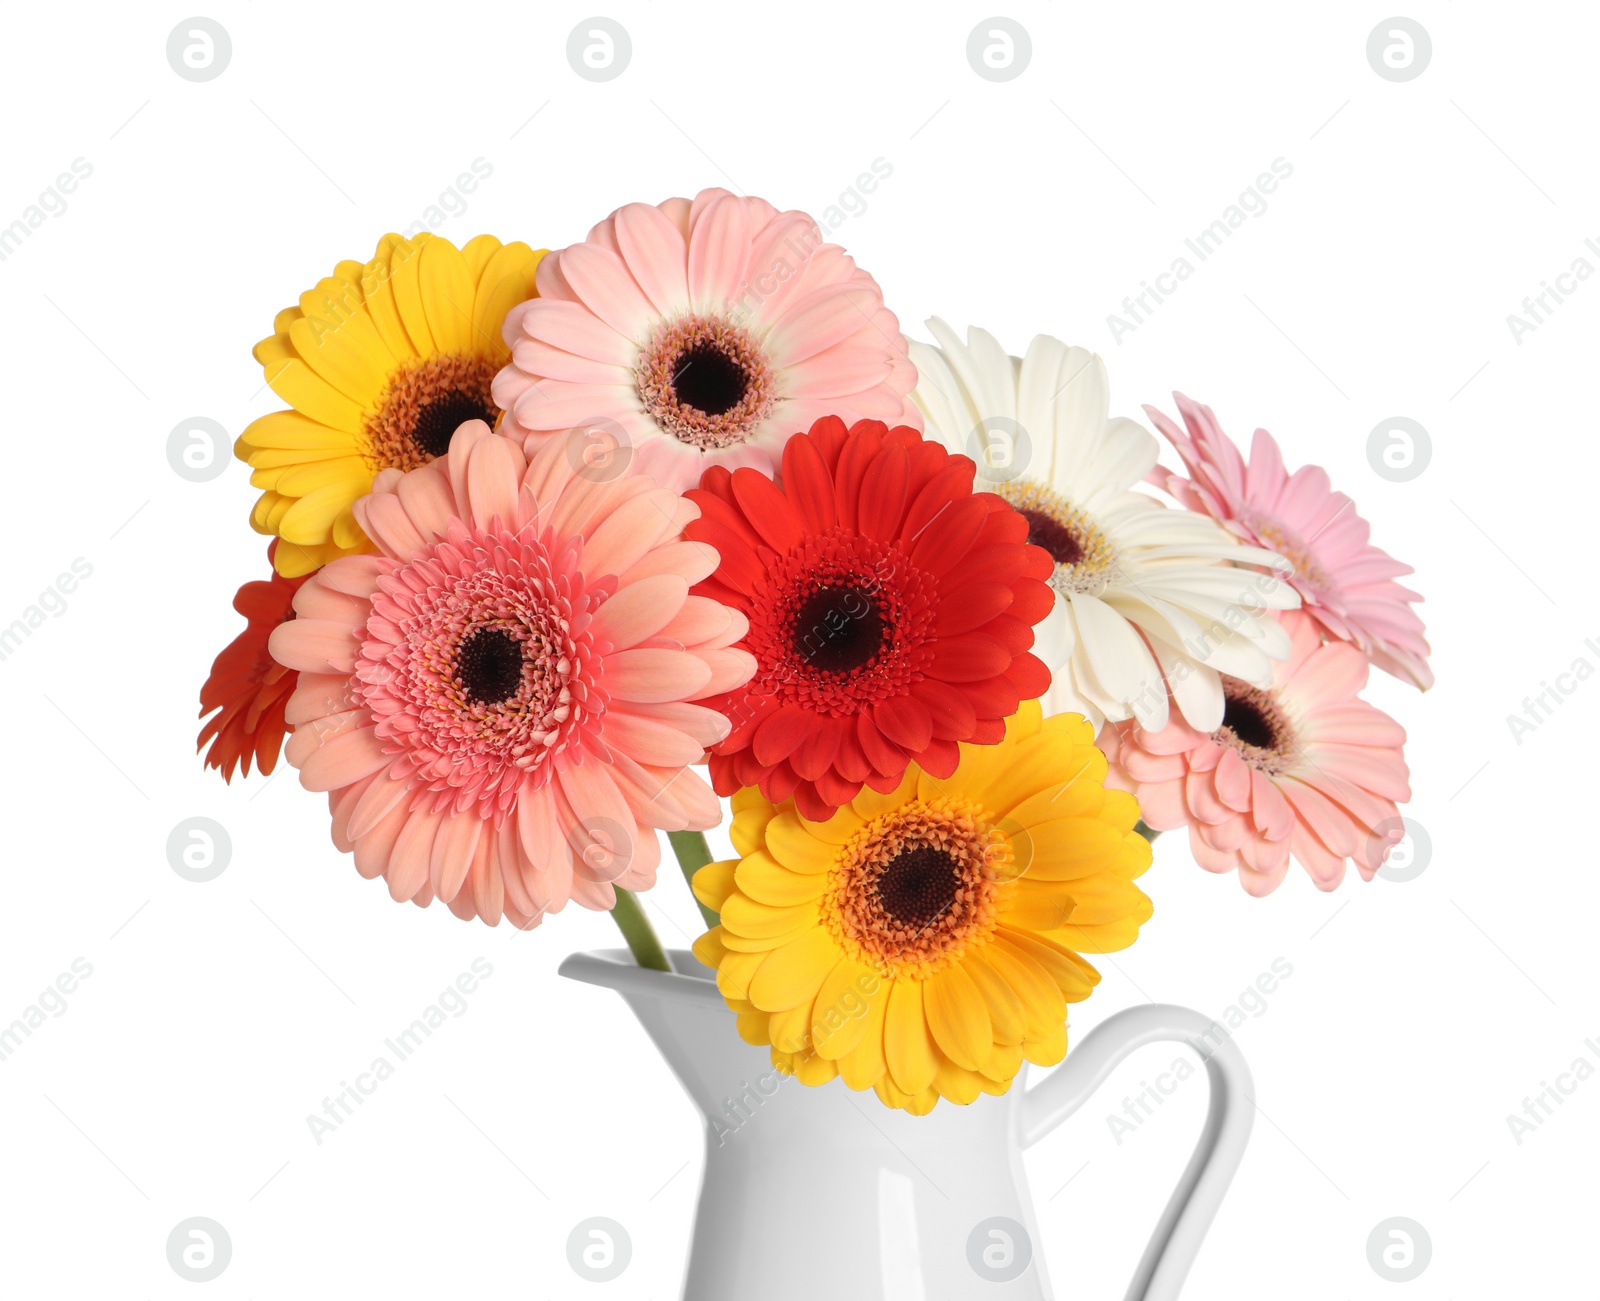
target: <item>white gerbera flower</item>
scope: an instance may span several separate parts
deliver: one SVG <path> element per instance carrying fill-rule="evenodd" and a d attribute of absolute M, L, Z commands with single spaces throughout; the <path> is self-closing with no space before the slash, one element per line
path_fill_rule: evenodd
<path fill-rule="evenodd" d="M 1271 682 L 1271 660 L 1287 658 L 1290 642 L 1270 610 L 1297 607 L 1300 598 L 1272 572 L 1285 564 L 1271 551 L 1242 544 L 1208 518 L 1133 490 L 1157 463 L 1156 437 L 1132 419 L 1109 417 L 1109 385 L 1100 357 L 1047 336 L 1036 336 L 1023 359 L 1011 357 L 990 333 L 971 328 L 966 344 L 937 317 L 926 324 L 941 346 L 911 341 L 911 356 L 921 376 L 911 399 L 925 416 L 927 435 L 978 463 L 977 488 L 1003 496 L 1029 521 L 1029 540 L 1054 556 L 1055 608 L 1036 628 L 1035 652 L 1053 667 L 1054 683 L 1044 702 L 1047 710 L 1082 712 L 1095 726 L 1132 717 L 1153 731 L 1168 725 L 1168 691 L 1189 726 L 1208 733 L 1222 726 L 1224 699 L 1220 673 L 1266 688 Z"/>

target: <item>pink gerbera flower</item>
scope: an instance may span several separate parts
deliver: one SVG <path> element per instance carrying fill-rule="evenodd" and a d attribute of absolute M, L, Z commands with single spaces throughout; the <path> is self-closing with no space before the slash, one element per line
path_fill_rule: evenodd
<path fill-rule="evenodd" d="M 1404 832 L 1396 802 L 1410 799 L 1402 726 L 1358 697 L 1368 678 L 1368 661 L 1347 642 L 1322 642 L 1316 623 L 1306 614 L 1289 610 L 1280 616 L 1293 645 L 1288 660 L 1275 665 L 1273 685 L 1264 690 L 1224 676 L 1225 712 L 1221 728 L 1209 734 L 1194 731 L 1176 717 L 1159 732 L 1146 732 L 1133 722 L 1108 725 L 1097 740 L 1111 764 L 1107 784 L 1135 793 L 1145 822 L 1157 831 L 1189 826 L 1192 853 L 1201 866 L 1216 872 L 1237 870 L 1245 889 L 1256 896 L 1270 893 L 1281 882 L 1292 854 L 1322 890 L 1338 886 L 1351 859 L 1365 879 L 1371 879 Z"/>
<path fill-rule="evenodd" d="M 601 450 L 629 447 L 636 468 L 677 491 L 696 485 L 707 466 L 750 467 L 772 476 L 787 437 L 827 415 L 922 426 L 907 397 L 918 379 L 904 339 L 874 280 L 835 244 L 824 243 L 814 219 L 798 211 L 780 212 L 763 200 L 707 188 L 694 199 L 624 206 L 595 227 L 584 242 L 545 256 L 537 275 L 538 297 L 510 310 L 503 328 L 513 359 L 498 373 L 491 391 L 510 429 L 539 438 L 581 427 Z"/>
<path fill-rule="evenodd" d="M 295 594 L 295 619 L 272 632 L 271 654 L 301 676 L 286 713 L 295 730 L 285 751 L 307 789 L 329 792 L 334 841 L 368 878 L 385 875 L 392 897 L 425 905 L 438 896 L 459 916 L 530 926 L 571 899 L 598 910 L 615 904 L 613 884 L 636 890 L 653 884 L 659 853 L 655 829 L 706 829 L 718 823 L 719 805 L 703 778 L 686 768 L 729 731 L 726 719 L 694 700 L 728 691 L 749 679 L 755 660 L 732 645 L 748 631 L 744 616 L 688 590 L 718 567 L 716 549 L 680 537 L 699 509 L 642 476 L 593 474 L 576 445 L 554 440 L 532 454 L 475 420 L 454 433 L 447 455 L 408 473 L 384 470 L 354 513 L 379 554 L 337 558 Z"/>
<path fill-rule="evenodd" d="M 1423 598 L 1393 580 L 1414 571 L 1369 542 L 1370 525 L 1355 512 L 1351 498 L 1332 490 L 1326 471 L 1313 465 L 1288 473 L 1275 440 L 1264 429 L 1256 429 L 1248 464 L 1220 427 L 1211 409 L 1175 393 L 1188 436 L 1159 411 L 1146 405 L 1145 411 L 1181 457 L 1190 476 L 1187 480 L 1160 467 L 1150 477 L 1190 508 L 1210 515 L 1246 541 L 1278 552 L 1295 566 L 1289 581 L 1301 595 L 1304 608 L 1331 637 L 1356 644 L 1375 665 L 1425 690 L 1433 684 L 1423 623 L 1411 605 Z"/>

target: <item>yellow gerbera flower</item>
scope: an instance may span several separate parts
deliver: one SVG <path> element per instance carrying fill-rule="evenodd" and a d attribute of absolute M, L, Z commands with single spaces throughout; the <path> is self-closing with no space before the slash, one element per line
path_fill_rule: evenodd
<path fill-rule="evenodd" d="M 274 334 L 253 349 L 270 385 L 293 408 L 257 419 L 239 436 L 234 453 L 253 467 L 252 485 L 265 489 L 250 518 L 257 531 L 282 538 L 274 558 L 280 574 L 301 576 L 342 555 L 372 550 L 350 508 L 385 468 L 409 470 L 443 455 L 458 424 L 479 417 L 493 424 L 499 413 L 489 393 L 493 377 L 509 356 L 500 327 L 510 308 L 535 296 L 534 274 L 545 251 L 480 234 L 460 249 L 442 237 L 424 231 L 411 239 L 385 234 L 371 262 L 344 261 L 274 320 Z"/>
<path fill-rule="evenodd" d="M 770 1045 L 774 1066 L 814 1086 L 838 1076 L 853 1090 L 872 1088 L 886 1105 L 925 1115 L 942 1097 L 961 1104 L 1006 1091 L 1024 1061 L 1054 1065 L 1066 1052 L 1066 1004 L 1087 998 L 1100 975 L 1081 955 L 1128 947 L 1153 908 L 1134 882 L 1151 863 L 1150 845 L 1135 829 L 1139 810 L 1131 795 L 1104 787 L 1107 766 L 1088 722 L 1073 713 L 1044 718 L 1032 700 L 1009 720 L 1002 744 L 964 745 L 954 776 L 939 781 L 913 765 L 897 789 L 886 795 L 866 789 L 825 823 L 807 821 L 789 801 L 775 806 L 750 788 L 733 797 L 732 840 L 740 859 L 708 864 L 693 879 L 697 897 L 721 913 L 721 922 L 694 945 L 697 958 L 717 970 L 717 983 L 748 1043 Z"/>

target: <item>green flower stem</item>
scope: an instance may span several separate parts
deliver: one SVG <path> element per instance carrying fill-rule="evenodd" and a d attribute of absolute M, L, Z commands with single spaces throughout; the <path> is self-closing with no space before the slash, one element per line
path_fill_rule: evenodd
<path fill-rule="evenodd" d="M 704 834 L 697 831 L 672 831 L 667 834 L 683 874 L 692 886 L 694 874 L 698 869 L 711 861 L 712 856 Z M 697 897 L 696 902 L 708 928 L 717 926 L 720 920 L 717 912 L 700 902 Z"/>
<path fill-rule="evenodd" d="M 1148 842 L 1153 843 L 1163 832 L 1149 827 L 1141 818 L 1137 823 L 1135 828 L 1136 832 L 1145 838 Z"/>
<path fill-rule="evenodd" d="M 626 889 L 615 888 L 616 902 L 611 914 L 640 967 L 669 972 L 671 967 L 664 949 L 636 895 Z"/>

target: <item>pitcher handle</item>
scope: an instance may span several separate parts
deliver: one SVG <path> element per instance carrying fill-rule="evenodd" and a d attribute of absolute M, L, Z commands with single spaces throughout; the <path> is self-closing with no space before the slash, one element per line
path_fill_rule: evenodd
<path fill-rule="evenodd" d="M 1120 1011 L 1095 1028 L 1048 1077 L 1027 1091 L 1022 1101 L 1020 1139 L 1023 1147 L 1032 1146 L 1078 1109 L 1121 1061 L 1138 1048 L 1154 1042 L 1179 1042 L 1196 1049 L 1204 1062 L 1210 1085 L 1209 1109 L 1200 1139 L 1143 1255 L 1124 1301 L 1175 1301 L 1247 1145 L 1254 1114 L 1253 1081 L 1246 1062 L 1224 1027 L 1187 1007 L 1153 1004 Z"/>

